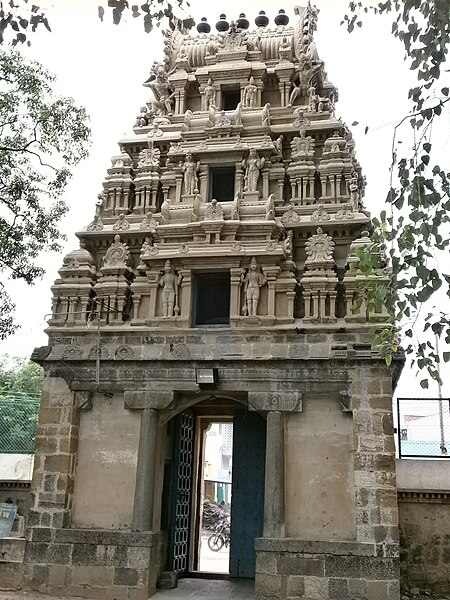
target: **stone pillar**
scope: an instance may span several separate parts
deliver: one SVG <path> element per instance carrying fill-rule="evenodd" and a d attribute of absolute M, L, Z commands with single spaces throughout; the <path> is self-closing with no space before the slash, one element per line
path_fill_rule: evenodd
<path fill-rule="evenodd" d="M 285 534 L 285 492 L 284 469 L 284 413 L 277 411 L 270 411 L 267 415 L 266 454 L 265 481 L 264 522 L 264 537 L 273 538 L 282 538 Z"/>
<path fill-rule="evenodd" d="M 230 271 L 231 293 L 230 304 L 230 314 L 231 318 L 235 318 L 240 316 L 241 312 L 240 302 L 241 282 L 241 268 L 231 268 Z"/>
<path fill-rule="evenodd" d="M 151 531 L 153 523 L 154 489 L 155 481 L 156 455 L 157 445 L 158 415 L 155 409 L 146 408 L 142 410 L 139 442 L 138 457 L 132 527 L 133 531 Z"/>

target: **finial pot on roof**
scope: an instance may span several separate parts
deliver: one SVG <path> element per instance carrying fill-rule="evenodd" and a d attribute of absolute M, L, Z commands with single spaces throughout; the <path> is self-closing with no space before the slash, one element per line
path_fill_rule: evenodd
<path fill-rule="evenodd" d="M 262 27 L 262 28 L 267 26 L 269 22 L 269 20 L 264 10 L 262 10 L 255 19 L 255 23 L 257 27 Z"/>
<path fill-rule="evenodd" d="M 246 17 L 245 13 L 240 13 L 239 18 L 236 22 L 237 27 L 241 29 L 248 29 L 249 26 L 249 22 L 246 18 Z"/>
<path fill-rule="evenodd" d="M 207 21 L 207 17 L 202 17 L 200 21 L 197 25 L 197 31 L 200 33 L 209 33 L 211 29 L 211 27 Z"/>
<path fill-rule="evenodd" d="M 285 10 L 284 9 L 280 9 L 278 14 L 275 18 L 274 20 L 276 25 L 279 26 L 286 26 L 289 22 L 289 17 L 285 14 Z"/>
<path fill-rule="evenodd" d="M 226 15 L 225 14 L 221 14 L 219 20 L 216 24 L 216 29 L 220 32 L 224 32 L 228 31 L 229 27 L 229 23 L 226 19 Z"/>

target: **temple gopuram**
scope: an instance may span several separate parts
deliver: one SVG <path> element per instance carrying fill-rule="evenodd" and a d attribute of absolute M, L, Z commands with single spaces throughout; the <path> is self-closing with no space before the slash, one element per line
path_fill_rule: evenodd
<path fill-rule="evenodd" d="M 309 4 L 289 16 L 281 9 L 272 24 L 262 10 L 251 27 L 244 13 L 230 21 L 223 14 L 213 28 L 203 17 L 195 33 L 176 29 L 166 34 L 159 59 L 142 69 L 149 101 L 138 110 L 130 135 L 121 139 L 93 208 L 93 221 L 77 234 L 81 246 L 66 255 L 52 290 L 52 314 L 48 324 L 48 346 L 36 349 L 33 357 L 45 370 L 24 564 L 27 584 L 54 596 L 77 595 L 86 598 L 145 600 L 160 587 L 175 587 L 184 576 L 205 576 L 200 560 L 204 549 L 205 437 L 211 422 L 233 424 L 228 577 L 254 579 L 256 600 L 399 600 L 399 548 L 391 387 L 400 367 L 388 368 L 371 341 L 371 327 L 388 323 L 386 307 L 366 302 L 364 294 L 368 282 L 386 282 L 389 273 L 382 253 L 369 279 L 360 270 L 361 252 L 372 247 L 370 217 L 363 204 L 366 184 L 349 127 L 335 114 L 339 91 L 329 78 L 315 42 L 317 10 Z"/>

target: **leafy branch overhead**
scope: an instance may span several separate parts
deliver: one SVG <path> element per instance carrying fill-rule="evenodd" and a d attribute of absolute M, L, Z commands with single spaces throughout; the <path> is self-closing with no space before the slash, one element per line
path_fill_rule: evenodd
<path fill-rule="evenodd" d="M 106 8 L 111 14 L 113 23 L 118 25 L 121 21 L 123 16 L 131 12 L 133 18 L 142 18 L 144 28 L 145 32 L 150 33 L 153 29 L 154 23 L 158 28 L 165 19 L 172 29 L 176 27 L 182 30 L 188 30 L 192 28 L 194 24 L 194 20 L 190 17 L 186 18 L 181 18 L 176 14 L 176 10 L 190 5 L 184 0 L 175 0 L 176 7 L 175 12 L 173 5 L 166 0 L 146 0 L 142 5 L 131 4 L 126 0 L 108 0 Z M 98 5 L 98 12 L 99 18 L 103 21 L 106 12 L 104 5 Z"/>
<path fill-rule="evenodd" d="M 437 131 L 448 128 L 449 100 L 448 69 L 444 69 L 448 54 L 450 35 L 450 4 L 445 0 L 389 0 L 370 7 L 361 2 L 350 2 L 350 14 L 345 16 L 342 22 L 350 32 L 363 25 L 367 13 L 392 15 L 391 33 L 403 44 L 407 62 L 416 76 L 416 85 L 409 90 L 410 110 L 396 125 L 392 141 L 391 181 L 386 200 L 387 208 L 375 222 L 374 241 L 387 245 L 392 269 L 390 284 L 386 291 L 386 303 L 400 329 L 405 350 L 420 369 L 426 369 L 432 378 L 439 379 L 438 364 L 440 359 L 433 336 L 428 340 L 430 332 L 444 339 L 446 344 L 450 344 L 450 315 L 448 310 L 450 293 L 450 270 L 447 259 L 450 242 L 450 165 L 448 152 L 438 155 L 444 164 L 438 164 L 434 141 Z M 396 349 L 397 335 L 393 327 L 391 331 L 389 361 Z M 424 304 L 430 307 L 433 299 L 440 308 L 425 311 Z M 444 361 L 450 361 L 450 352 L 443 352 Z M 421 380 L 422 387 L 428 387 L 428 379 Z"/>
<path fill-rule="evenodd" d="M 44 10 L 28 0 L 12 0 L 8 2 L 0 2 L 0 43 L 9 42 L 14 46 L 20 43 L 26 43 L 30 45 L 28 37 L 30 31 L 34 32 L 39 28 L 44 28 L 49 31 L 51 31 L 49 23 Z"/>
<path fill-rule="evenodd" d="M 62 237 L 59 230 L 60 219 L 67 211 L 67 207 L 61 196 L 71 175 L 71 168 L 87 156 L 90 134 L 86 112 L 83 108 L 77 107 L 71 98 L 55 97 L 52 90 L 53 76 L 37 63 L 28 61 L 14 50 L 7 51 L 0 49 L 0 268 L 3 278 L 21 279 L 31 284 L 43 274 L 43 269 L 37 265 L 36 259 L 42 251 L 59 250 Z M 6 337 L 14 328 L 12 313 L 13 308 L 3 283 L 0 289 L 0 339 Z"/>

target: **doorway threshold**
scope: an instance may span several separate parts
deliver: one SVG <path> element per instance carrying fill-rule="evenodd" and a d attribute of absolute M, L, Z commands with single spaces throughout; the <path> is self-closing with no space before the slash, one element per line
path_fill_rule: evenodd
<path fill-rule="evenodd" d="M 232 578 L 229 573 L 214 572 L 204 571 L 193 571 L 189 572 L 182 576 L 182 578 L 202 579 L 219 580 L 224 580 L 228 581 L 237 578 Z"/>
<path fill-rule="evenodd" d="M 227 580 L 214 580 L 198 577 L 196 572 L 193 578 L 190 573 L 188 577 L 184 577 L 179 580 L 179 584 L 177 588 L 170 590 L 157 590 L 155 595 L 150 599 L 161 600 L 188 600 L 194 598 L 197 600 L 255 600 L 255 588 L 253 579 L 243 579 L 237 580 L 231 577 Z M 211 575 L 211 572 L 204 575 Z M 218 574 L 222 577 L 225 574 Z"/>

